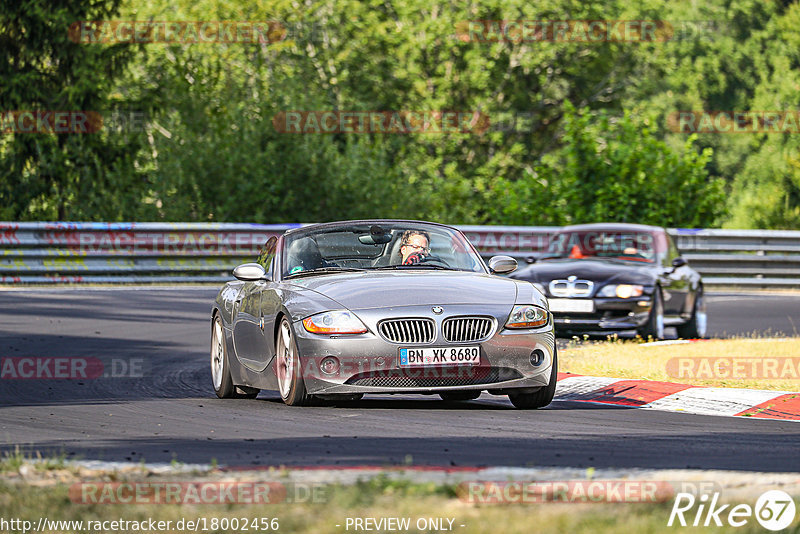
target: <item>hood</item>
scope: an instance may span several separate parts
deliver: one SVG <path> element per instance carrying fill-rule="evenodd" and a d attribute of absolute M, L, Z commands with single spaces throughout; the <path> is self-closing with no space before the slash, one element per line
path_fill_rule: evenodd
<path fill-rule="evenodd" d="M 506 303 L 510 306 L 515 302 L 517 291 L 517 282 L 506 278 L 485 274 L 461 272 L 386 272 L 347 273 L 331 275 L 322 275 L 285 281 L 287 283 L 319 293 L 336 301 L 350 310 L 420 305 L 465 304 L 494 305 Z"/>
<path fill-rule="evenodd" d="M 534 264 L 511 275 L 511 278 L 541 283 L 546 286 L 551 281 L 555 279 L 565 279 L 572 275 L 580 279 L 594 281 L 597 287 L 610 283 L 623 283 L 645 285 L 654 285 L 660 266 L 653 264 L 635 264 L 631 262 L 620 262 L 584 259 L 582 260 L 549 260 Z"/>

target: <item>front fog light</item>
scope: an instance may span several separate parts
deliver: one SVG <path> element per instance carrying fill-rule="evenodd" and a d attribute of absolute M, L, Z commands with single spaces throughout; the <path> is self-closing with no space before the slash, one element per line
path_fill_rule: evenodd
<path fill-rule="evenodd" d="M 336 373 L 339 369 L 339 362 L 337 358 L 330 356 L 323 359 L 320 364 L 320 368 L 323 373 L 331 375 Z"/>
<path fill-rule="evenodd" d="M 544 352 L 540 349 L 535 349 L 530 356 L 530 363 L 534 366 L 540 366 L 544 361 L 545 357 Z"/>

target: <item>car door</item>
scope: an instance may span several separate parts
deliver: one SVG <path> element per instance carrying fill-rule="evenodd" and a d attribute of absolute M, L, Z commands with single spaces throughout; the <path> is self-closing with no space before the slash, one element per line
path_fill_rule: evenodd
<path fill-rule="evenodd" d="M 238 359 L 247 367 L 256 371 L 262 371 L 271 360 L 272 352 L 270 340 L 274 327 L 275 316 L 280 308 L 280 300 L 276 291 L 276 284 L 272 281 L 272 268 L 277 242 L 277 237 L 271 237 L 262 248 L 256 261 L 264 267 L 267 272 L 266 279 L 253 282 L 246 282 L 236 301 L 236 311 L 233 330 L 234 340 L 234 348 Z"/>

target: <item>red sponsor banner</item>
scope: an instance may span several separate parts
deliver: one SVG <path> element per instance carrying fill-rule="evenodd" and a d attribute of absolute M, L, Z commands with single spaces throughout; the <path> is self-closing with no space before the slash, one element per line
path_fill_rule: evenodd
<path fill-rule="evenodd" d="M 269 44 L 284 40 L 287 35 L 287 30 L 283 24 L 277 21 L 117 21 L 99 20 L 101 21 L 79 21 L 70 25 L 68 32 L 69 37 L 73 42 L 86 44 L 137 43 L 158 43 L 197 44 L 201 43 L 222 44 Z"/>
<path fill-rule="evenodd" d="M 727 134 L 748 133 L 786 133 L 793 134 L 800 133 L 800 110 L 768 111 L 704 111 L 678 111 L 670 113 L 667 117 L 667 126 L 671 131 L 679 133 L 723 133 Z"/>
<path fill-rule="evenodd" d="M 102 115 L 95 111 L 54 111 L 32 110 L 9 110 L 0 112 L 0 134 L 23 134 L 27 133 L 44 134 L 86 134 L 97 133 L 102 129 L 103 121 Z"/>
<path fill-rule="evenodd" d="M 658 20 L 601 20 L 475 20 L 456 23 L 456 37 L 463 42 L 637 42 L 662 42 L 671 40 L 676 34 L 672 23 Z"/>
<path fill-rule="evenodd" d="M 462 482 L 456 490 L 461 501 L 473 504 L 524 504 L 559 503 L 656 503 L 669 501 L 675 494 L 672 484 L 663 481 L 609 480 L 566 480 L 562 481 L 480 481 Z"/>
<path fill-rule="evenodd" d="M 430 134 L 485 133 L 490 125 L 489 115 L 476 111 L 447 111 L 439 110 L 417 111 L 398 110 L 390 111 L 337 111 L 333 110 L 297 111 L 288 110 L 277 113 L 273 119 L 273 125 L 278 133 L 303 134 L 323 134 L 346 133 L 371 134 Z"/>
<path fill-rule="evenodd" d="M 222 504 L 254 504 L 258 505 L 282 503 L 318 503 L 326 501 L 325 486 L 320 484 L 283 483 L 270 481 L 248 482 L 222 481 L 158 482 L 85 482 L 73 484 L 68 491 L 71 502 L 79 504 Z"/>
<path fill-rule="evenodd" d="M 733 356 L 729 357 L 677 357 L 669 359 L 666 365 L 666 369 L 668 376 L 678 379 L 770 379 L 778 380 L 791 379 L 795 380 L 800 379 L 800 357 L 760 357 Z"/>
<path fill-rule="evenodd" d="M 92 357 L 5 357 L 0 360 L 0 379 L 20 380 L 29 379 L 92 379 L 101 377 L 104 372 L 104 364 L 100 359 Z"/>

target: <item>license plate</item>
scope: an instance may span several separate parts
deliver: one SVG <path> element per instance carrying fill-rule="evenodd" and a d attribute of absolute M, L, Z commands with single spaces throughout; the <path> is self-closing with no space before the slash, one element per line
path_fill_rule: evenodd
<path fill-rule="evenodd" d="M 594 313 L 594 301 L 590 299 L 548 299 L 549 307 L 550 311 L 556 313 Z"/>
<path fill-rule="evenodd" d="M 480 348 L 477 346 L 462 346 L 458 347 L 447 347 L 403 348 L 399 349 L 400 367 L 446 366 L 469 365 L 474 366 L 480 364 Z"/>

